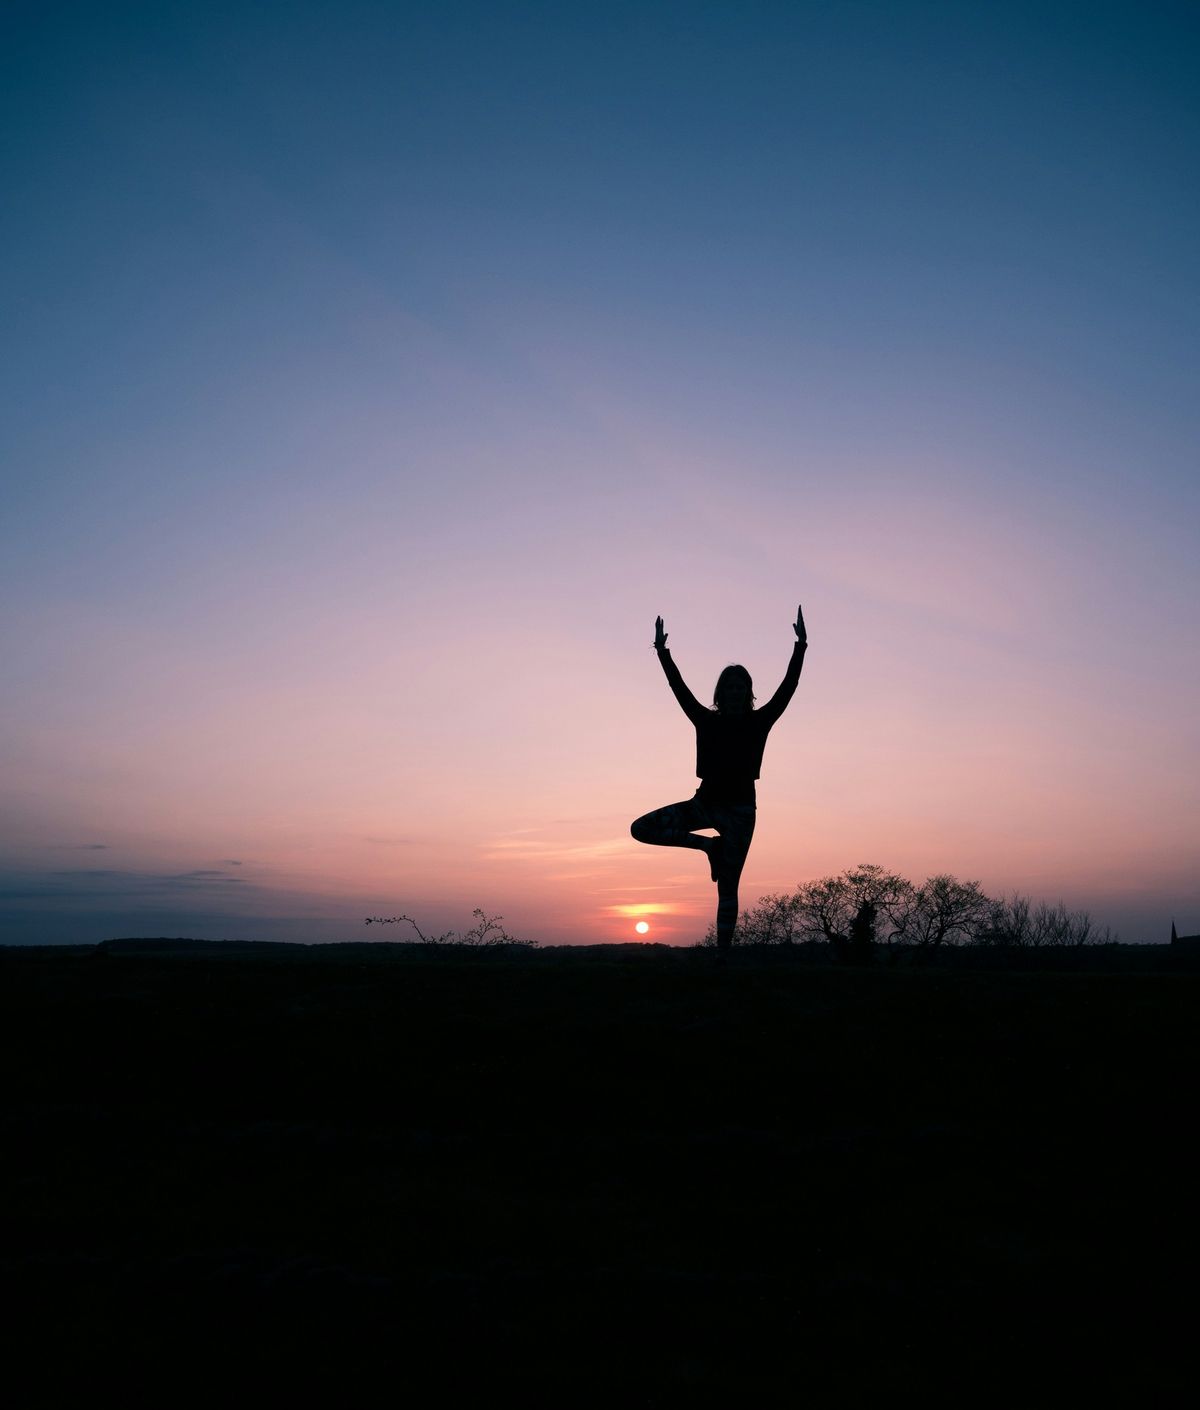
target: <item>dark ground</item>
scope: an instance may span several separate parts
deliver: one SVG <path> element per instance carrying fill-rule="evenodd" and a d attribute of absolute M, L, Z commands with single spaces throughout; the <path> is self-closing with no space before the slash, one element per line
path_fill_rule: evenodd
<path fill-rule="evenodd" d="M 686 1402 L 853 1404 L 945 1395 L 960 1403 L 1072 1404 L 1103 1393 L 1145 1404 L 1174 1404 L 1190 1385 L 1197 1259 L 1196 1166 L 1190 1154 L 1198 1092 L 1197 973 L 1093 971 L 847 970 L 744 953 L 719 972 L 711 952 L 620 949 L 493 955 L 391 947 L 115 947 L 92 950 L 0 950 L 4 1059 L 3 1268 L 11 1358 L 35 1362 L 48 1393 L 76 1374 L 135 1393 L 229 1376 L 332 1386 L 350 1404 L 382 1370 L 391 1399 L 471 1390 L 490 1399 L 655 1406 Z"/>

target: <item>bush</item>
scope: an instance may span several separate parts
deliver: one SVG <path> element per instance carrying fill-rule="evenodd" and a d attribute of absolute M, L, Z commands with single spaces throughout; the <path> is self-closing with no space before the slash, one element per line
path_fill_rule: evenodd
<path fill-rule="evenodd" d="M 503 929 L 501 916 L 489 917 L 479 907 L 472 912 L 477 924 L 470 930 L 460 933 L 451 930 L 435 936 L 426 936 L 413 918 L 406 915 L 391 917 L 367 917 L 365 924 L 380 923 L 386 924 L 406 922 L 412 926 L 422 944 L 430 946 L 487 947 L 500 947 L 537 948 L 537 941 L 515 939 Z"/>

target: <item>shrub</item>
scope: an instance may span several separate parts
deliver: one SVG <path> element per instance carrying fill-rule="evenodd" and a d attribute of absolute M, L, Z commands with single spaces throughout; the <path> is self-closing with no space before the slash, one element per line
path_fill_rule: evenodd
<path fill-rule="evenodd" d="M 501 924 L 503 916 L 487 917 L 481 908 L 475 908 L 472 913 L 476 920 L 475 926 L 464 932 L 447 931 L 440 935 L 426 936 L 414 919 L 406 915 L 390 917 L 367 917 L 365 924 L 380 923 L 386 924 L 406 922 L 412 926 L 422 944 L 429 946 L 537 948 L 537 942 L 517 939 L 507 933 Z"/>

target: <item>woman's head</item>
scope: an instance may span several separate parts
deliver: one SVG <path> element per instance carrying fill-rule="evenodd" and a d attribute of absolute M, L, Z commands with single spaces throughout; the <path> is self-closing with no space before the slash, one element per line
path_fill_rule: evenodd
<path fill-rule="evenodd" d="M 736 664 L 728 666 L 721 672 L 716 684 L 713 699 L 714 708 L 721 714 L 739 714 L 749 712 L 753 707 L 754 699 L 750 674 L 743 665 Z"/>

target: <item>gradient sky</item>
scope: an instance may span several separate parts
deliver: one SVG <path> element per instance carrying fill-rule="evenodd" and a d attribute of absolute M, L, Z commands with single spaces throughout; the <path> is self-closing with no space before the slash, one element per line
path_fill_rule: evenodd
<path fill-rule="evenodd" d="M 640 914 L 660 941 L 699 939 L 715 903 L 702 856 L 633 843 L 630 818 L 693 792 L 694 738 L 649 649 L 658 612 L 684 676 L 702 699 L 729 660 L 747 664 L 763 701 L 783 674 L 801 601 L 812 641 L 799 692 L 769 741 L 742 901 L 865 861 L 1085 906 L 1129 941 L 1200 929 L 1198 334 L 1198 19 L 1194 5 L 1019 4 L 170 4 L 5 7 L 2 146 L 0 426 L 0 927 L 8 943 L 162 934 L 293 939 L 403 938 L 362 918 L 407 912 L 429 930 L 464 927 L 478 905 L 518 935 L 550 942 L 630 939 Z"/>

